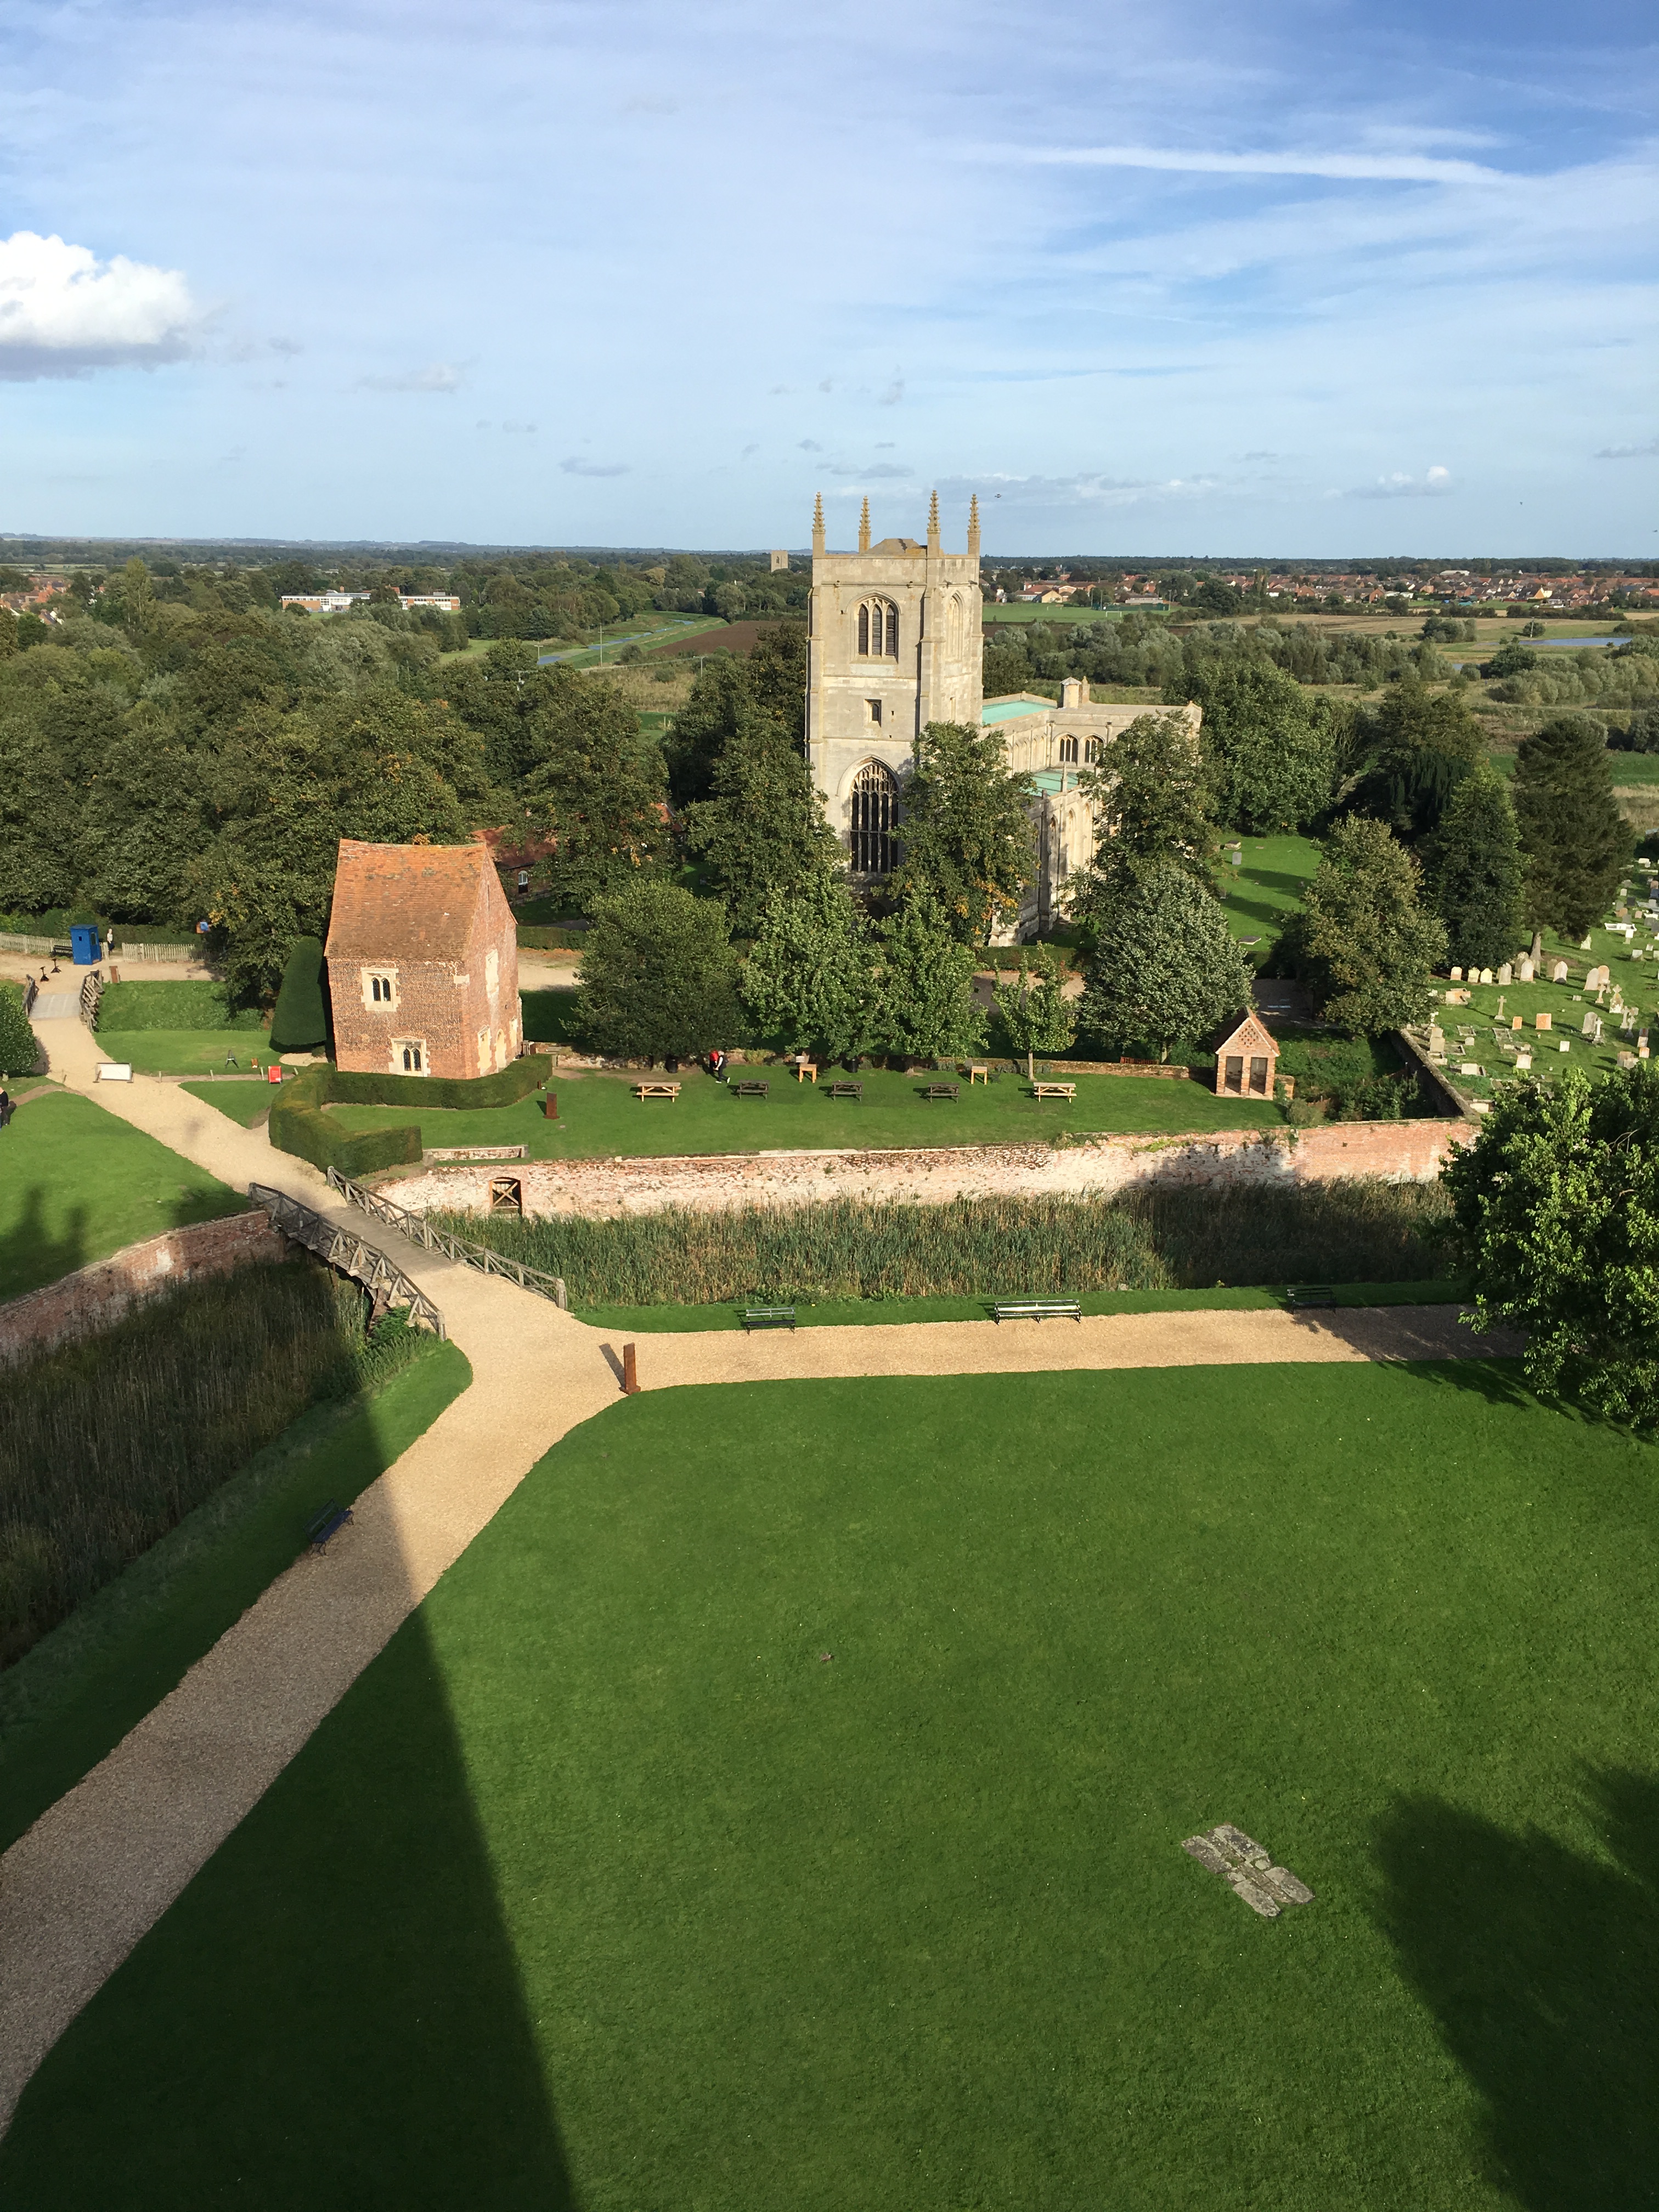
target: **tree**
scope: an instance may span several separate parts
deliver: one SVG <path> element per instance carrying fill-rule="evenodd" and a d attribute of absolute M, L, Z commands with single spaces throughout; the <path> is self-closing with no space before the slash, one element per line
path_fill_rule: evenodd
<path fill-rule="evenodd" d="M 1331 795 L 1334 754 L 1331 731 L 1313 709 L 1301 686 L 1266 659 L 1233 657 L 1202 662 L 1165 688 L 1166 702 L 1177 705 L 1191 696 L 1203 709 L 1201 739 L 1220 820 L 1250 835 L 1292 830 L 1308 822 L 1327 805 Z"/>
<path fill-rule="evenodd" d="M 1119 1044 L 1154 1047 L 1162 1060 L 1177 1042 L 1194 1042 L 1251 1000 L 1251 971 L 1227 926 L 1225 913 L 1210 890 L 1176 860 L 1152 860 L 1127 871 L 1088 959 L 1081 1015 L 1083 1026 Z"/>
<path fill-rule="evenodd" d="M 870 952 L 863 915 L 848 892 L 824 871 L 817 871 L 793 891 L 775 888 L 768 898 L 755 945 L 743 969 L 740 990 L 757 1032 L 830 1060 L 854 1060 L 867 1047 L 872 1010 Z"/>
<path fill-rule="evenodd" d="M 983 945 L 997 926 L 1013 919 L 1033 866 L 1034 836 L 1029 816 L 1030 785 L 1027 777 L 1007 770 L 1002 739 L 998 733 L 959 724 L 929 724 L 913 744 L 914 770 L 902 792 L 902 860 L 889 884 L 900 902 L 922 892 L 944 912 L 952 934 L 962 945 Z"/>
<path fill-rule="evenodd" d="M 772 891 L 799 887 L 833 867 L 838 844 L 824 817 L 805 760 L 779 720 L 746 701 L 739 706 L 737 727 L 716 761 L 710 798 L 685 807 L 687 846 L 710 860 L 738 936 L 754 935 Z"/>
<path fill-rule="evenodd" d="M 974 954 L 957 936 L 940 902 L 924 887 L 913 890 L 880 927 L 875 997 L 871 1025 L 875 1048 L 898 1057 L 935 1060 L 973 1053 L 983 1048 L 985 1020 L 972 1001 Z"/>
<path fill-rule="evenodd" d="M 273 1014 L 270 1035 L 271 1049 L 277 1053 L 307 1051 L 326 1043 L 329 1031 L 325 998 L 323 942 L 317 937 L 305 937 L 295 941 L 286 963 Z"/>
<path fill-rule="evenodd" d="M 806 674 L 806 632 L 800 623 L 778 623 L 762 630 L 747 660 L 726 653 L 715 654 L 698 673 L 687 704 L 677 712 L 665 746 L 671 791 L 677 805 L 702 799 L 710 794 L 716 763 L 751 708 L 771 715 L 804 756 Z"/>
<path fill-rule="evenodd" d="M 1099 767 L 1085 770 L 1079 781 L 1095 801 L 1100 833 L 1096 866 L 1107 878 L 1131 861 L 1160 858 L 1170 860 L 1208 883 L 1218 844 L 1212 817 L 1212 799 L 1200 749 L 1188 721 L 1177 714 L 1139 715 L 1112 743 Z"/>
<path fill-rule="evenodd" d="M 0 726 L 0 912 L 38 913 L 69 902 L 76 895 L 76 799 L 58 749 L 39 728 L 21 721 Z"/>
<path fill-rule="evenodd" d="M 40 1047 L 24 1010 L 22 994 L 16 985 L 0 981 L 0 1075 L 22 1075 L 33 1073 L 40 1058 Z"/>
<path fill-rule="evenodd" d="M 575 912 L 592 913 L 599 901 L 659 868 L 669 843 L 661 750 L 641 737 L 635 711 L 614 687 L 560 668 L 537 719 L 536 737 L 542 758 L 524 783 L 531 822 L 538 834 L 554 840 L 555 851 L 532 871 L 532 883 Z"/>
<path fill-rule="evenodd" d="M 1613 795 L 1610 760 L 1600 727 L 1582 716 L 1559 716 L 1522 741 L 1518 750 L 1514 798 L 1521 842 L 1526 858 L 1525 904 L 1530 919 L 1577 939 L 1601 915 L 1633 849 L 1631 832 Z"/>
<path fill-rule="evenodd" d="M 1448 931 L 1449 959 L 1468 969 L 1495 967 L 1510 956 L 1522 925 L 1522 896 L 1523 870 L 1514 809 L 1506 784 L 1490 766 L 1483 765 L 1457 784 L 1427 854 L 1435 907 Z"/>
<path fill-rule="evenodd" d="M 1420 908 L 1421 866 L 1379 821 L 1354 814 L 1338 822 L 1329 835 L 1318 871 L 1285 939 L 1325 1021 L 1352 1036 L 1373 1036 L 1423 1018 L 1429 1007 L 1429 976 L 1446 958 L 1447 935 L 1443 922 Z"/>
<path fill-rule="evenodd" d="M 997 983 L 993 996 L 1014 1049 L 1027 1055 L 1028 1079 L 1034 1077 L 1034 1056 L 1039 1053 L 1047 1055 L 1065 1052 L 1076 1038 L 1078 1006 L 1064 995 L 1061 975 L 1048 945 L 1038 945 L 1035 969 L 1023 950 L 1018 977 L 1008 984 Z"/>
<path fill-rule="evenodd" d="M 1568 1070 L 1550 1090 L 1525 1079 L 1497 1096 L 1472 1145 L 1456 1150 L 1441 1176 L 1452 1200 L 1455 1229 L 1475 1289 L 1477 1328 L 1508 1324 L 1526 1331 L 1525 1368 L 1533 1388 L 1580 1398 L 1602 1415 L 1650 1425 L 1659 1414 L 1659 1065 L 1650 1062 L 1592 1081 L 1580 1070 Z"/>
<path fill-rule="evenodd" d="M 582 978 L 576 1009 L 581 1034 L 600 1052 L 627 1059 L 690 1058 L 738 1034 L 741 1019 L 727 916 L 717 902 L 699 899 L 679 886 L 645 880 L 598 902 L 583 950 Z"/>
<path fill-rule="evenodd" d="M 1485 760 L 1485 738 L 1464 698 L 1447 693 L 1431 694 L 1414 676 L 1397 684 L 1372 719 L 1369 733 L 1376 750 L 1373 768 L 1362 789 L 1361 804 L 1389 822 L 1397 836 L 1413 841 L 1435 830 L 1460 781 Z"/>

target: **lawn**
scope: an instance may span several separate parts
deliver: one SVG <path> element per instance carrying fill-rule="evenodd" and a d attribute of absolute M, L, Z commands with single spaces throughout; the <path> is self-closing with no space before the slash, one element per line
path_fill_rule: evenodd
<path fill-rule="evenodd" d="M 426 1340 L 416 1361 L 370 1395 L 313 1407 L 156 1544 L 0 1675 L 0 1849 L 4 1849 L 150 1711 L 303 1548 L 308 1518 L 331 1499 L 349 1504 L 423 1431 L 471 1379 L 468 1363 L 456 1347 Z"/>
<path fill-rule="evenodd" d="M 208 1103 L 244 1127 L 251 1127 L 264 1121 L 276 1089 L 264 1081 L 228 1078 L 222 1081 L 189 1082 L 180 1086 L 190 1095 Z"/>
<path fill-rule="evenodd" d="M 1218 886 L 1232 935 L 1249 946 L 1253 964 L 1259 969 L 1272 953 L 1279 936 L 1291 914 L 1298 909 L 1307 885 L 1317 871 L 1322 848 L 1314 841 L 1295 835 L 1242 838 L 1243 865 L 1235 868 L 1224 853 L 1218 872 Z"/>
<path fill-rule="evenodd" d="M 122 1033 L 140 1030 L 261 1031 L 264 1025 L 258 1011 L 229 1007 L 222 985 L 208 981 L 126 981 L 108 986 L 101 997 L 99 1011 L 99 1026 Z"/>
<path fill-rule="evenodd" d="M 1653 1989 L 1659 1972 L 1659 1656 L 1648 1629 L 1659 1540 L 1654 1449 L 1529 1401 L 1506 1368 L 1469 1364 L 764 1383 L 642 1395 L 578 1428 L 535 1470 L 45 2062 L 0 2151 L 7 2201 L 58 2207 L 461 2205 L 942 2212 L 973 2207 L 1300 2212 L 1598 2212 L 1653 2203 L 1659 2154 Z M 1248 1828 L 1314 1888 L 1315 1902 L 1264 1923 L 1178 1849 L 1182 1838 L 1224 1819 Z"/>
<path fill-rule="evenodd" d="M 233 1060 L 240 1070 L 246 1072 L 257 1060 L 262 1066 L 271 1058 L 268 1036 L 264 1030 L 144 1028 L 125 1031 L 100 1023 L 96 1036 L 97 1046 L 110 1059 L 130 1063 L 140 1073 L 155 1074 L 202 1074 L 227 1066 Z"/>
<path fill-rule="evenodd" d="M 64 1094 L 38 1096 L 19 1106 L 0 1139 L 0 1299 L 15 1297 L 166 1230 L 246 1210 L 246 1199 L 88 1098 Z"/>
<path fill-rule="evenodd" d="M 682 1070 L 678 1100 L 638 1102 L 630 1092 L 639 1077 L 556 1071 L 550 1079 L 560 1119 L 545 1121 L 537 1097 L 502 1109 L 469 1110 L 330 1106 L 329 1116 L 350 1131 L 415 1122 L 427 1146 L 526 1145 L 530 1158 L 653 1157 L 787 1149 L 943 1146 L 1039 1140 L 1066 1132 L 1180 1133 L 1281 1127 L 1285 1115 L 1274 1103 L 1218 1098 L 1202 1081 L 1081 1075 L 1074 1103 L 1032 1100 L 1023 1079 L 1006 1073 L 988 1086 L 962 1084 L 956 1103 L 929 1103 L 923 1094 L 929 1079 L 866 1070 L 862 1103 L 830 1100 L 826 1089 L 795 1082 L 792 1069 L 760 1069 L 771 1089 L 766 1100 L 739 1097 L 696 1068 Z"/>

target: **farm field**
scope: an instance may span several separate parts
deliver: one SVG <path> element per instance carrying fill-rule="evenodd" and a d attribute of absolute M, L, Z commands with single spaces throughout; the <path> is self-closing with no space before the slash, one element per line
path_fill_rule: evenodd
<path fill-rule="evenodd" d="M 574 1430 L 532 1474 L 49 2056 L 0 2148 L 0 2193 L 54 2208 L 469 2203 L 514 2208 L 1065 2208 L 1110 2201 L 1147 2212 L 1420 2212 L 1424 2206 L 1597 2211 L 1650 2202 L 1659 2134 L 1652 2080 L 1659 1659 L 1645 1628 L 1659 1553 L 1655 1449 L 1533 1401 L 1501 1363 L 771 1383 L 644 1395 Z M 1314 1889 L 1314 1902 L 1263 1922 L 1178 1846 L 1222 1820 L 1245 1827 Z"/>
<path fill-rule="evenodd" d="M 4 1137 L 3 1174 L 0 1176 L 0 1299 L 18 1297 L 131 1244 L 173 1228 L 245 1211 L 246 1199 L 93 1101 L 65 1093 L 35 1097 L 18 1106 Z"/>
<path fill-rule="evenodd" d="M 547 1121 L 535 1097 L 505 1109 L 462 1110 L 330 1105 L 328 1114 L 340 1127 L 352 1131 L 416 1123 L 428 1147 L 526 1144 L 531 1158 L 655 1157 L 787 1149 L 939 1146 L 1042 1140 L 1066 1132 L 1181 1133 L 1282 1127 L 1284 1110 L 1271 1103 L 1218 1098 L 1202 1080 L 1080 1076 L 1075 1102 L 1032 1100 L 1023 1079 L 1005 1073 L 992 1085 L 970 1086 L 963 1079 L 956 1103 L 929 1103 L 923 1096 L 929 1079 L 866 1070 L 862 1103 L 830 1100 L 826 1088 L 796 1083 L 792 1068 L 760 1069 L 770 1089 L 767 1099 L 741 1098 L 697 1068 L 681 1070 L 679 1099 L 639 1102 L 630 1093 L 640 1077 L 556 1070 L 549 1082 L 557 1098 L 559 1120 Z"/>

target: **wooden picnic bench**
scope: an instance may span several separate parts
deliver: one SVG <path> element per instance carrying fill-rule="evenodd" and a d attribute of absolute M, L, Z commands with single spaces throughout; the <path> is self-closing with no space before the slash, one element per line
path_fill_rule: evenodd
<path fill-rule="evenodd" d="M 310 1549 L 315 1553 L 321 1554 L 332 1535 L 343 1525 L 354 1520 L 352 1509 L 332 1500 L 319 1510 L 307 1524 L 307 1538 Z"/>
<path fill-rule="evenodd" d="M 970 1064 L 966 1071 L 970 1089 L 975 1082 L 983 1082 L 988 1085 L 990 1079 L 990 1070 L 988 1064 Z"/>
<path fill-rule="evenodd" d="M 928 1101 L 958 1101 L 960 1085 L 952 1083 L 935 1083 L 927 1086 L 924 1094 Z"/>
<path fill-rule="evenodd" d="M 633 1094 L 642 1102 L 650 1097 L 665 1097 L 672 1102 L 678 1099 L 682 1086 L 678 1081 L 645 1081 L 633 1086 Z"/>
<path fill-rule="evenodd" d="M 1316 1307 L 1321 1308 L 1334 1308 L 1336 1304 L 1335 1292 L 1332 1287 L 1325 1285 L 1293 1285 L 1287 1288 L 1287 1298 L 1292 1309 Z"/>
<path fill-rule="evenodd" d="M 1039 1081 L 1032 1083 L 1031 1094 L 1037 1100 L 1056 1097 L 1069 1101 L 1075 1101 L 1076 1083 L 1068 1081 Z"/>
<path fill-rule="evenodd" d="M 787 1328 L 793 1331 L 796 1328 L 796 1310 L 793 1305 L 769 1307 L 751 1307 L 745 1310 L 742 1324 L 746 1333 L 758 1328 Z"/>
<path fill-rule="evenodd" d="M 796 1063 L 796 1069 L 798 1084 L 810 1079 L 816 1088 L 819 1071 L 817 1064 L 803 1060 Z"/>
<path fill-rule="evenodd" d="M 850 1097 L 861 1103 L 862 1091 L 862 1082 L 842 1080 L 834 1083 L 828 1086 L 826 1095 L 832 1099 Z"/>
<path fill-rule="evenodd" d="M 732 1096 L 766 1098 L 769 1095 L 769 1082 L 763 1080 L 748 1079 L 728 1084 L 728 1090 Z"/>
<path fill-rule="evenodd" d="M 1082 1318 L 1080 1303 L 1075 1300 L 1024 1300 L 1009 1302 L 994 1302 L 992 1307 L 994 1319 L 999 1323 L 1006 1319 L 1029 1318 L 1040 1321 L 1048 1318 L 1070 1318 L 1080 1322 Z"/>

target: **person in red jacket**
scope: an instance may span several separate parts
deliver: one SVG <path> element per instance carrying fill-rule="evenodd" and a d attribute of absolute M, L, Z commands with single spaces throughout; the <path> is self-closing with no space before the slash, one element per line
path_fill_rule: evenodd
<path fill-rule="evenodd" d="M 709 1073 L 717 1080 L 723 1080 L 727 1062 L 727 1054 L 720 1048 L 715 1048 L 709 1054 L 708 1065 Z"/>

